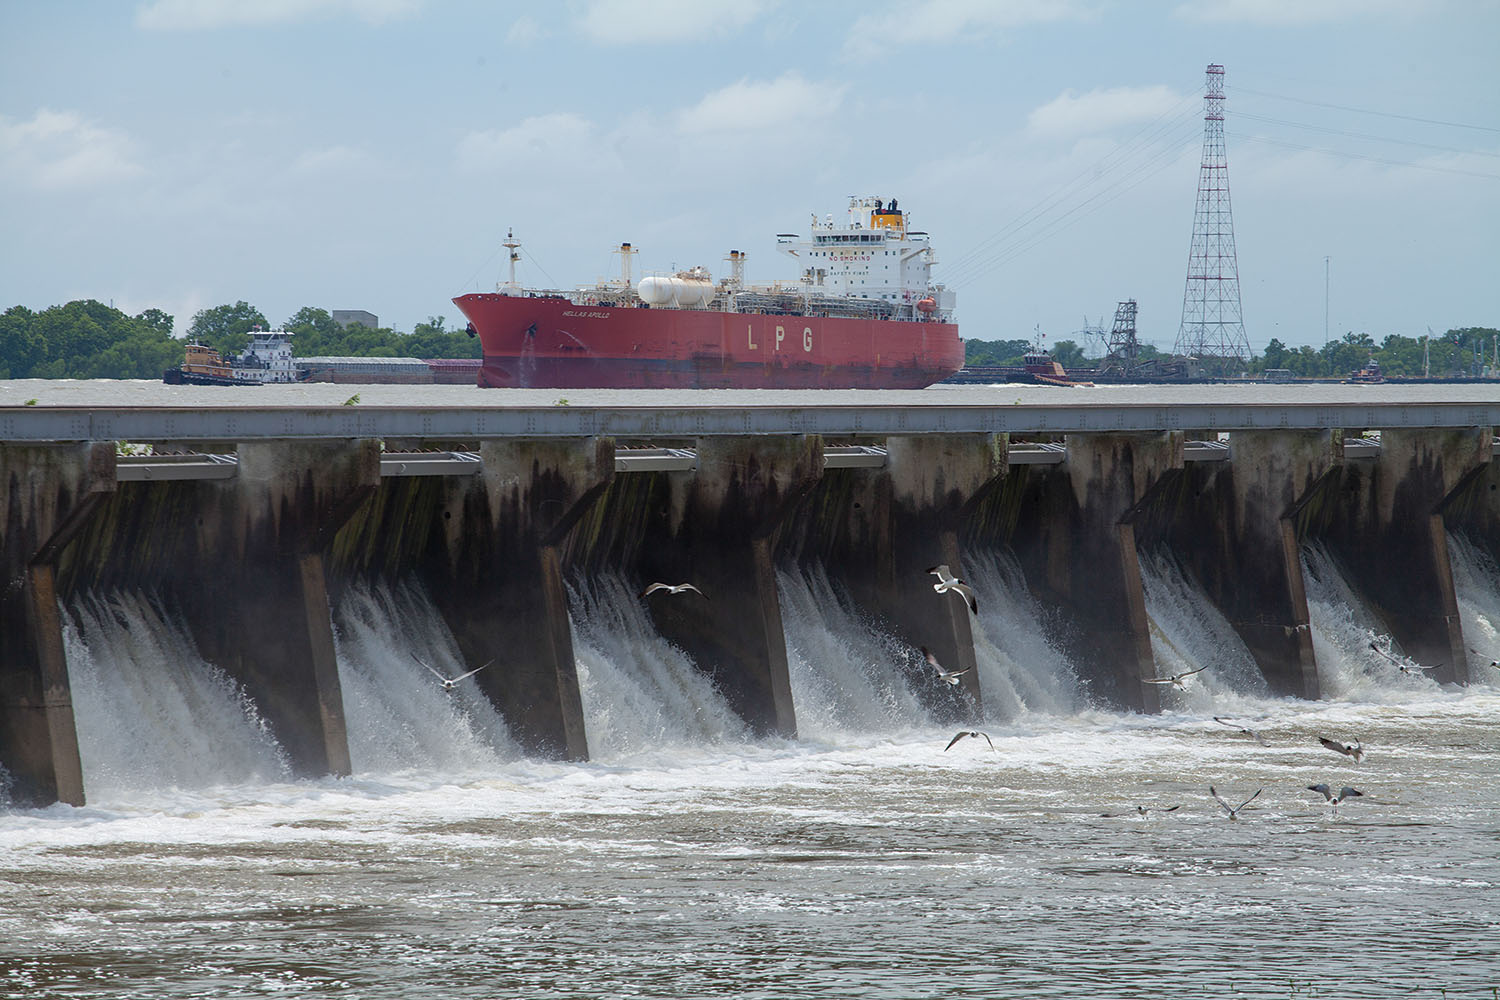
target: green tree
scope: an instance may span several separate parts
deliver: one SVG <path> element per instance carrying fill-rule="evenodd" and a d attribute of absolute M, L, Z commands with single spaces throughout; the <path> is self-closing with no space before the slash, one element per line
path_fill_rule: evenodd
<path fill-rule="evenodd" d="M 233 305 L 223 305 L 201 310 L 195 314 L 187 332 L 188 337 L 225 354 L 240 352 L 248 343 L 248 334 L 254 327 L 269 328 L 269 324 L 262 313 L 241 299 Z"/>
<path fill-rule="evenodd" d="M 1086 363 L 1083 352 L 1079 345 L 1071 340 L 1063 340 L 1057 342 L 1051 352 L 1054 360 L 1067 369 L 1085 367 Z"/>
<path fill-rule="evenodd" d="M 1009 366 L 1020 365 L 1025 354 L 1030 350 L 1031 341 L 1023 339 L 989 341 L 965 340 L 965 358 L 968 365 L 988 366 L 1005 365 Z"/>
<path fill-rule="evenodd" d="M 136 316 L 135 319 L 151 328 L 169 336 L 171 336 L 175 321 L 172 315 L 156 308 L 149 308 Z"/>
<path fill-rule="evenodd" d="M 1287 367 L 1286 362 L 1289 352 L 1288 348 L 1276 338 L 1272 338 L 1268 344 L 1264 356 L 1264 369 L 1283 369 Z"/>
<path fill-rule="evenodd" d="M 46 341 L 34 329 L 35 314 L 28 308 L 17 305 L 0 314 L 0 378 L 31 378 L 34 368 L 47 359 Z"/>

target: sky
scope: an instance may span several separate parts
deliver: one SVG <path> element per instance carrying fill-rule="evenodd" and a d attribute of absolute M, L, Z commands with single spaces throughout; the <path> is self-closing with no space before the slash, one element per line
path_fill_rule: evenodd
<path fill-rule="evenodd" d="M 811 213 L 841 215 L 851 195 L 896 198 L 937 250 L 935 277 L 957 290 L 956 319 L 965 338 L 1080 340 L 1085 326 L 1110 325 L 1118 301 L 1136 299 L 1140 339 L 1168 351 L 1178 338 L 1202 151 L 1205 66 L 1225 66 L 1226 145 L 1244 322 L 1250 346 L 1319 344 L 1350 331 L 1384 337 L 1500 323 L 1500 0 L 825 0 L 563 0 L 517 3 L 464 0 L 0 0 L 0 305 L 41 309 L 82 297 L 174 314 L 179 336 L 199 309 L 246 300 L 279 325 L 303 307 L 367 310 L 398 331 L 437 316 L 462 327 L 452 297 L 503 281 L 505 232 L 522 241 L 518 279 L 533 287 L 572 287 L 619 274 L 618 244 L 637 246 L 636 275 L 703 264 L 722 276 L 730 248 L 748 253 L 748 281 L 795 278 L 795 262 L 776 251 L 775 233 L 805 231 Z"/>

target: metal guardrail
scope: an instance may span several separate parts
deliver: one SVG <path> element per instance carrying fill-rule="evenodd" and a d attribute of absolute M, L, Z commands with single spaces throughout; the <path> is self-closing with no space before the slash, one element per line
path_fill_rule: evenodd
<path fill-rule="evenodd" d="M 411 453 L 383 453 L 380 460 L 381 477 L 452 475 L 474 475 L 482 470 L 482 460 L 476 452 L 415 452 Z"/>
<path fill-rule="evenodd" d="M 1060 464 L 1066 460 L 1067 454 L 1065 445 L 1057 443 L 1030 443 L 1026 444 L 1012 444 L 1008 450 L 1008 462 L 1013 465 Z"/>
<path fill-rule="evenodd" d="M 689 449 L 662 448 L 622 449 L 615 450 L 615 472 L 620 473 L 636 473 L 686 471 L 691 471 L 697 468 L 697 456 L 696 451 Z"/>
<path fill-rule="evenodd" d="M 1184 442 L 1183 462 L 1197 462 L 1224 461 L 1230 459 L 1230 449 L 1228 444 L 1223 442 L 1194 440 Z"/>
<path fill-rule="evenodd" d="M 119 456 L 115 474 L 118 482 L 216 480 L 232 478 L 238 474 L 238 457 L 233 454 L 188 454 L 172 455 Z M 454 452 L 408 452 L 384 453 L 381 457 L 381 477 L 464 475 L 478 474 L 483 467 L 479 453 L 458 451 Z M 615 450 L 615 470 L 618 474 L 696 470 L 698 457 L 694 449 L 662 448 L 624 448 Z M 878 446 L 837 446 L 824 449 L 825 468 L 882 468 L 889 462 L 886 448 Z M 1008 460 L 1011 465 L 1061 464 L 1067 459 L 1065 444 L 1020 442 L 1008 447 Z M 1231 458 L 1230 445 L 1222 441 L 1185 441 L 1184 462 L 1224 461 Z M 1378 459 L 1381 448 L 1380 440 L 1369 438 L 1346 438 L 1343 442 L 1344 459 Z M 1500 460 L 1500 437 L 1493 443 L 1493 455 Z"/>
<path fill-rule="evenodd" d="M 238 456 L 230 454 L 186 454 L 173 455 L 119 456 L 116 461 L 116 481 L 121 482 L 142 482 L 217 480 L 233 478 L 238 474 Z"/>
<path fill-rule="evenodd" d="M 737 436 L 815 434 L 833 438 L 969 433 L 1030 434 L 1329 429 L 1500 427 L 1499 400 L 1443 402 L 1148 404 L 1090 403 L 994 406 L 934 404 L 898 404 L 782 406 L 777 405 L 428 407 L 405 406 L 239 407 L 0 407 L 0 441 L 238 441 L 264 439 L 393 438 L 463 440 L 494 438 L 612 437 L 619 440 Z"/>

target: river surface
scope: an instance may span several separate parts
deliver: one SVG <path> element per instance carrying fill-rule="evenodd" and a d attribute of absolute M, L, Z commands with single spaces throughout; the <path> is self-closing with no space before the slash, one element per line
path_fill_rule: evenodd
<path fill-rule="evenodd" d="M 1455 535 L 1455 573 L 1478 682 L 1461 690 L 1402 673 L 1367 647 L 1385 638 L 1321 551 L 1305 553 L 1324 701 L 1269 698 L 1232 633 L 1167 557 L 1142 560 L 1159 664 L 1210 666 L 1151 718 L 1096 707 L 1068 661 L 1042 638 L 1045 611 L 1026 593 L 1012 559 L 980 560 L 973 575 L 985 611 L 975 622 L 989 736 L 960 739 L 926 718 L 896 642 L 860 620 L 819 570 L 780 573 L 799 740 L 754 740 L 682 654 L 656 636 L 624 581 L 602 576 L 573 591 L 575 641 L 593 762 L 567 765 L 524 757 L 493 710 L 469 690 L 443 696 L 414 656 L 457 670 L 457 647 L 419 586 L 356 587 L 334 611 L 355 778 L 293 781 L 275 739 L 241 690 L 195 653 L 186 629 L 147 595 L 94 596 L 70 607 L 66 637 L 89 805 L 0 810 L 0 997 L 348 996 L 353 997 L 1491 997 L 1500 985 L 1500 676 L 1500 570 Z M 1363 792 L 1335 808 L 1304 786 L 1320 783 Z M 1318 736 L 1364 745 L 1361 763 L 1321 748 Z M 1208 788 L 1235 804 L 1261 791 L 1232 821 Z"/>
<path fill-rule="evenodd" d="M 89 805 L 28 810 L 0 805 L 0 997 L 1150 997 L 1492 997 L 1500 995 L 1500 668 L 1500 571 L 1481 546 L 1449 537 L 1473 684 L 1459 690 L 1407 673 L 1368 648 L 1374 641 L 1408 664 L 1323 551 L 1304 552 L 1323 701 L 1273 699 L 1237 638 L 1165 552 L 1141 558 L 1156 657 L 1161 671 L 1210 668 L 1164 696 L 1159 717 L 1114 712 L 1095 704 L 1084 681 L 1095 665 L 1072 663 L 1046 640 L 1047 610 L 1028 595 L 1013 559 L 996 552 L 969 567 L 984 609 L 974 623 L 987 736 L 961 739 L 927 717 L 906 648 L 854 614 L 837 586 L 816 568 L 779 574 L 799 739 L 754 739 L 688 658 L 655 635 L 626 581 L 606 576 L 572 585 L 574 640 L 593 761 L 571 765 L 525 757 L 500 716 L 469 688 L 444 696 L 415 658 L 451 674 L 463 668 L 456 644 L 418 585 L 388 581 L 350 590 L 333 611 L 354 778 L 295 781 L 275 736 L 244 691 L 199 656 L 183 623 L 149 594 L 88 595 L 67 608 L 68 661 Z M 39 405 L 204 404 L 226 391 L 132 383 L 0 383 L 0 405 L 37 396 Z M 338 402 L 357 390 L 365 402 L 512 405 L 523 395 L 458 386 L 320 386 L 227 390 L 286 405 Z M 1228 391 L 1311 399 L 1302 386 L 1097 389 L 1107 397 L 1223 402 Z M 1485 387 L 1319 387 L 1318 398 L 1482 398 Z M 916 394 L 933 402 L 967 401 L 994 388 L 945 386 Z M 1005 387 L 1004 392 L 1047 404 L 1086 391 Z M 1335 808 L 1305 786 L 1321 783 L 1363 792 Z M 1361 763 L 1322 748 L 1318 736 L 1364 746 Z M 1232 821 L 1208 787 L 1235 805 L 1260 792 Z"/>

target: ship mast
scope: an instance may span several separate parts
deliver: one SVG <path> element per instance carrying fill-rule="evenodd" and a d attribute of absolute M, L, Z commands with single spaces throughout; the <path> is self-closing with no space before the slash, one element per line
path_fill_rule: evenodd
<path fill-rule="evenodd" d="M 623 242 L 615 252 L 621 255 L 621 275 L 622 289 L 627 292 L 632 288 L 633 278 L 632 258 L 638 251 L 628 242 Z"/>
<path fill-rule="evenodd" d="M 520 291 L 516 278 L 516 264 L 520 258 L 518 251 L 521 244 L 513 238 L 513 230 L 508 227 L 506 240 L 502 244 L 508 251 L 508 280 L 500 290 L 513 294 Z"/>

